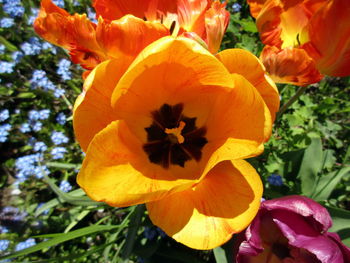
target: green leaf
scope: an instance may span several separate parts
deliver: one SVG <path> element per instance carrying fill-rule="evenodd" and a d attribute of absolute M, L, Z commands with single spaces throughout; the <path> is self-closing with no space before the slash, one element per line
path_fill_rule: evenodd
<path fill-rule="evenodd" d="M 132 252 L 136 239 L 138 229 L 141 224 L 142 217 L 145 211 L 145 206 L 143 205 L 138 205 L 133 212 L 130 221 L 126 238 L 126 242 L 124 248 L 123 247 L 122 258 L 126 261 L 130 256 Z"/>
<path fill-rule="evenodd" d="M 9 255 L 0 257 L 0 260 L 3 260 L 21 256 L 36 252 L 46 248 L 49 248 L 55 245 L 83 236 L 89 235 L 97 232 L 108 231 L 115 229 L 120 228 L 120 226 L 114 226 L 116 225 L 108 226 L 93 225 L 88 227 L 83 228 L 67 233 L 63 233 L 58 236 L 53 238 L 50 240 L 42 242 L 34 246 L 16 252 Z"/>
<path fill-rule="evenodd" d="M 301 184 L 302 194 L 310 197 L 314 191 L 315 183 L 317 176 L 317 174 L 321 171 L 323 158 L 322 145 L 321 139 L 318 137 L 312 139 L 311 143 L 305 151 L 299 172 L 298 176 L 301 180 Z"/>
<path fill-rule="evenodd" d="M 216 263 L 228 263 L 229 261 L 227 260 L 225 251 L 222 247 L 218 247 L 213 250 L 215 259 L 216 261 Z"/>
<path fill-rule="evenodd" d="M 337 232 L 345 245 L 350 246 L 350 224 L 349 226 L 350 218 L 350 211 L 328 206 L 326 206 L 333 220 L 333 225 L 329 230 L 329 232 Z"/>
<path fill-rule="evenodd" d="M 338 183 L 339 183 L 343 176 L 350 173 L 350 167 L 346 167 L 344 168 L 334 172 L 332 172 L 326 175 L 321 177 L 316 186 L 315 192 L 312 196 L 313 200 L 320 201 L 327 200 Z"/>
<path fill-rule="evenodd" d="M 89 207 L 87 207 L 87 209 L 80 212 L 66 228 L 64 231 L 64 233 L 67 233 L 75 226 L 86 216 L 91 212 L 89 209 Z"/>
<path fill-rule="evenodd" d="M 48 162 L 47 161 L 46 166 L 51 167 L 57 168 L 70 169 L 79 169 L 81 166 L 81 164 L 72 164 L 66 163 L 52 162 Z"/>

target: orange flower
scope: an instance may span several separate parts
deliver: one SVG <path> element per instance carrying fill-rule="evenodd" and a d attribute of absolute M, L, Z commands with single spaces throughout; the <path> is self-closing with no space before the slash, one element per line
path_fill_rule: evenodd
<path fill-rule="evenodd" d="M 273 69 L 270 73 L 273 79 L 277 82 L 292 83 L 298 85 L 304 85 L 317 82 L 326 74 L 332 76 L 350 76 L 350 6 L 347 0 L 267 0 L 263 1 L 255 0 L 251 0 L 247 2 L 250 4 L 252 15 L 257 18 L 256 22 L 262 41 L 266 46 L 263 51 L 261 57 L 268 70 Z"/>
<path fill-rule="evenodd" d="M 225 4 L 220 4 L 219 1 L 195 0 L 163 1 L 159 3 L 155 0 L 129 1 L 126 5 L 125 1 L 95 0 L 94 4 L 99 18 L 97 25 L 86 18 L 85 14 L 81 15 L 77 14 L 71 15 L 64 10 L 53 4 L 51 0 L 42 0 L 40 12 L 34 24 L 35 31 L 42 37 L 48 41 L 69 50 L 73 62 L 80 64 L 86 69 L 90 70 L 103 61 L 109 59 L 118 57 L 120 53 L 128 54 L 127 59 L 132 60 L 144 47 L 163 36 L 180 34 L 187 32 L 197 35 L 205 41 L 210 51 L 214 53 L 218 50 L 224 33 L 227 27 L 229 14 L 225 9 Z"/>
<path fill-rule="evenodd" d="M 262 184 L 254 168 L 242 159 L 258 155 L 263 149 L 263 144 L 271 134 L 271 115 L 278 107 L 278 95 L 276 87 L 264 73 L 263 67 L 257 58 L 246 51 L 236 49 L 223 51 L 215 57 L 195 41 L 182 37 L 175 38 L 170 36 L 157 40 L 144 49 L 130 65 L 123 59 L 126 54 L 120 54 L 119 58 L 106 61 L 98 65 L 85 80 L 83 93 L 77 100 L 74 108 L 73 123 L 76 136 L 86 156 L 77 179 L 78 183 L 93 200 L 105 202 L 110 205 L 120 207 L 145 203 L 152 221 L 179 242 L 196 249 L 211 249 L 227 241 L 232 235 L 245 229 L 257 212 L 262 194 Z"/>

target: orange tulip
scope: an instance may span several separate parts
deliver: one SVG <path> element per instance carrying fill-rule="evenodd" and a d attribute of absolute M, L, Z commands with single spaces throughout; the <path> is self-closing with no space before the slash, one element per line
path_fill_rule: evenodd
<path fill-rule="evenodd" d="M 197 42 L 187 38 L 170 36 L 159 39 L 145 48 L 130 65 L 124 58 L 125 54 L 120 54 L 119 58 L 105 61 L 97 66 L 86 79 L 83 93 L 75 103 L 73 121 L 76 137 L 86 155 L 77 179 L 78 183 L 93 200 L 104 202 L 112 206 L 121 207 L 145 203 L 151 220 L 176 240 L 190 247 L 198 249 L 211 249 L 224 243 L 235 233 L 242 231 L 251 222 L 258 210 L 263 188 L 259 177 L 254 168 L 242 159 L 258 155 L 263 149 L 263 143 L 271 136 L 272 116 L 278 108 L 278 93 L 258 59 L 246 51 L 237 49 L 226 50 L 215 57 Z"/>
<path fill-rule="evenodd" d="M 263 1 L 257 0 L 251 0 L 247 2 L 250 4 L 252 15 L 257 18 L 256 22 L 262 41 L 266 46 L 263 51 L 261 57 L 267 69 L 273 69 L 270 73 L 272 77 L 276 82 L 291 83 L 298 85 L 305 85 L 317 82 L 322 78 L 324 74 L 332 76 L 350 76 L 350 6 L 347 0 L 267 0 Z"/>
<path fill-rule="evenodd" d="M 218 1 L 198 0 L 163 1 L 158 3 L 158 0 L 127 1 L 121 1 L 99 0 L 93 2 L 99 18 L 96 24 L 87 19 L 86 15 L 70 14 L 53 4 L 51 0 L 42 0 L 40 12 L 34 24 L 34 29 L 41 37 L 54 44 L 69 50 L 73 62 L 79 64 L 86 69 L 90 70 L 103 61 L 109 59 L 118 57 L 120 53 L 126 53 L 131 60 L 147 45 L 160 38 L 167 35 L 178 35 L 186 32 L 190 32 L 203 39 L 211 52 L 216 53 L 219 48 L 222 38 L 227 26 L 229 14 L 225 9 L 225 5 Z"/>

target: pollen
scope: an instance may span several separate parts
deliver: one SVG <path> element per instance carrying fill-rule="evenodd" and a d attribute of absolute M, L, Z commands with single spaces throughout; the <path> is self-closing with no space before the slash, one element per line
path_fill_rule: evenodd
<path fill-rule="evenodd" d="M 185 122 L 181 121 L 180 120 L 179 127 L 175 128 L 170 128 L 172 129 L 166 128 L 165 129 L 165 133 L 169 135 L 169 139 L 174 143 L 180 143 L 180 144 L 184 143 L 185 139 L 183 135 L 182 137 L 182 131 L 186 125 Z"/>

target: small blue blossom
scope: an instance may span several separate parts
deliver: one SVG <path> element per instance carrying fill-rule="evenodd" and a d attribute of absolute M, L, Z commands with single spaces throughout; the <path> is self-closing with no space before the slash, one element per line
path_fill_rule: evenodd
<path fill-rule="evenodd" d="M 24 55 L 21 51 L 16 51 L 12 53 L 11 56 L 13 61 L 17 63 L 20 62 L 20 61 Z"/>
<path fill-rule="evenodd" d="M 238 3 L 234 3 L 232 6 L 233 11 L 235 12 L 239 12 L 241 10 L 242 6 Z"/>
<path fill-rule="evenodd" d="M 56 160 L 58 159 L 62 159 L 64 158 L 64 154 L 68 151 L 63 147 L 56 147 L 52 149 L 50 153 L 51 153 L 52 157 L 52 159 Z"/>
<path fill-rule="evenodd" d="M 29 120 L 34 121 L 39 120 L 40 116 L 39 111 L 35 110 L 31 110 L 28 112 L 28 116 Z"/>
<path fill-rule="evenodd" d="M 20 126 L 19 130 L 23 133 L 27 133 L 31 131 L 31 129 L 29 123 L 24 123 Z"/>
<path fill-rule="evenodd" d="M 159 236 L 164 237 L 167 235 L 159 228 L 154 226 L 150 227 L 145 227 L 143 234 L 146 239 L 151 240 L 152 240 Z"/>
<path fill-rule="evenodd" d="M 4 54 L 6 48 L 5 45 L 1 44 L 0 45 L 0 54 Z"/>
<path fill-rule="evenodd" d="M 57 123 L 61 124 L 59 125 L 64 125 L 66 122 L 66 115 L 62 112 L 58 114 L 56 118 Z"/>
<path fill-rule="evenodd" d="M 71 62 L 69 60 L 65 59 L 61 59 L 58 65 L 57 73 L 64 81 L 69 80 L 72 78 L 72 75 L 70 71 L 69 72 L 70 65 L 71 67 Z"/>
<path fill-rule="evenodd" d="M 50 110 L 48 109 L 42 109 L 44 110 L 40 110 L 39 113 L 39 119 L 41 120 L 45 120 L 49 118 L 50 114 Z"/>
<path fill-rule="evenodd" d="M 0 234 L 4 233 L 8 233 L 9 232 L 8 228 L 5 227 L 0 225 Z"/>
<path fill-rule="evenodd" d="M 0 125 L 0 142 L 6 142 L 8 138 L 9 132 L 12 126 L 9 124 L 2 124 L 4 125 Z"/>
<path fill-rule="evenodd" d="M 0 114 L 0 122 L 7 120 L 9 117 L 9 110 L 7 109 L 5 109 L 1 111 Z"/>
<path fill-rule="evenodd" d="M 22 6 L 20 1 L 18 0 L 14 0 L 10 1 L 6 1 L 3 5 L 3 11 L 9 15 L 9 16 L 14 17 L 19 17 L 23 16 L 25 10 L 23 6 Z"/>
<path fill-rule="evenodd" d="M 13 73 L 15 64 L 16 63 L 4 61 L 0 61 L 0 74 L 9 73 L 7 74 Z"/>
<path fill-rule="evenodd" d="M 281 186 L 283 185 L 283 181 L 281 176 L 277 174 L 271 174 L 267 179 L 268 183 L 274 186 Z"/>
<path fill-rule="evenodd" d="M 3 28 L 9 28 L 13 26 L 14 24 L 14 19 L 12 18 L 5 18 L 7 17 L 3 18 L 0 21 L 0 27 Z"/>
<path fill-rule="evenodd" d="M 19 251 L 30 247 L 36 245 L 35 239 L 31 238 L 29 239 L 26 240 L 26 241 L 18 243 L 15 248 L 15 251 Z"/>
<path fill-rule="evenodd" d="M 98 22 L 96 18 L 96 14 L 92 9 L 88 7 L 87 10 L 87 15 L 90 20 L 95 23 L 96 23 Z"/>
<path fill-rule="evenodd" d="M 46 73 L 45 71 L 41 70 L 34 70 L 32 77 L 30 80 L 31 86 L 34 88 L 38 88 L 40 87 L 44 89 L 45 91 L 50 90 L 55 90 L 55 85 L 47 78 Z"/>
<path fill-rule="evenodd" d="M 5 251 L 8 247 L 10 243 L 10 241 L 8 240 L 0 240 L 0 252 L 1 252 Z"/>
<path fill-rule="evenodd" d="M 33 130 L 35 132 L 37 132 L 41 130 L 43 125 L 42 122 L 38 121 L 37 121 L 31 124 L 32 131 Z"/>
<path fill-rule="evenodd" d="M 44 204 L 45 203 L 39 203 L 36 209 L 37 210 L 41 208 Z M 42 214 L 47 215 L 49 213 L 49 209 L 47 209 L 43 211 Z"/>
<path fill-rule="evenodd" d="M 45 143 L 40 141 L 38 143 L 37 141 L 34 145 L 33 150 L 36 152 L 45 152 L 47 149 L 47 147 Z"/>
<path fill-rule="evenodd" d="M 68 142 L 69 141 L 68 137 L 67 137 L 62 133 L 64 132 L 61 132 L 53 131 L 51 135 L 51 139 L 54 144 L 57 145 L 63 144 Z"/>
<path fill-rule="evenodd" d="M 31 176 L 37 176 L 35 177 L 40 178 L 43 176 L 43 172 L 48 173 L 49 173 L 49 170 L 44 166 L 39 167 L 39 162 L 41 162 L 43 158 L 42 154 L 40 153 L 34 153 L 36 154 L 32 154 L 20 157 L 15 161 L 15 167 L 17 171 L 16 175 L 19 181 L 19 182 L 23 182 L 29 178 Z"/>
<path fill-rule="evenodd" d="M 9 206 L 7 206 L 3 208 L 0 213 L 0 219 L 6 221 L 18 222 L 22 222 L 24 221 L 26 216 L 27 216 L 27 213 L 25 212 L 20 211 L 17 207 Z"/>
<path fill-rule="evenodd" d="M 65 94 L 65 90 L 58 88 L 54 90 L 54 95 L 57 99 L 58 98 L 64 95 Z"/>
<path fill-rule="evenodd" d="M 42 45 L 42 49 L 45 50 L 49 50 L 52 52 L 50 53 L 56 54 L 57 52 L 55 47 L 51 44 L 47 42 L 44 42 Z"/>
<path fill-rule="evenodd" d="M 27 24 L 29 25 L 33 25 L 34 22 L 39 13 L 39 9 L 37 8 L 31 8 L 31 14 L 32 14 L 28 19 Z"/>
<path fill-rule="evenodd" d="M 56 5 L 62 8 L 66 7 L 65 6 L 64 0 L 53 0 L 52 2 Z"/>
<path fill-rule="evenodd" d="M 68 181 L 64 180 L 65 181 L 61 181 L 60 186 L 59 185 L 60 190 L 64 192 L 68 192 L 72 190 L 72 187 Z"/>
<path fill-rule="evenodd" d="M 40 53 L 42 49 L 42 45 L 37 37 L 31 37 L 28 42 L 23 43 L 21 46 L 21 48 L 25 55 L 36 55 L 40 54 Z"/>

